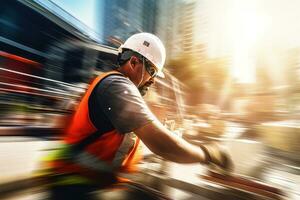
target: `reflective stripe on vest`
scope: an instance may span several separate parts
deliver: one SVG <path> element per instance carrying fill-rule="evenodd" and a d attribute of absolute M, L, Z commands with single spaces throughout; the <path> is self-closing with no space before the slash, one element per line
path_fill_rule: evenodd
<path fill-rule="evenodd" d="M 113 158 L 112 165 L 115 170 L 116 169 L 120 167 L 128 154 L 130 149 L 132 149 L 136 141 L 136 135 L 132 132 L 126 134 L 125 135 L 121 144 L 115 155 L 114 160 Z"/>
<path fill-rule="evenodd" d="M 101 160 L 88 152 L 82 152 L 76 155 L 74 159 L 74 162 L 82 167 L 97 171 L 106 172 L 112 172 L 119 169 L 122 165 L 122 164 L 129 152 L 133 147 L 136 141 L 136 137 L 134 133 L 133 132 L 125 134 L 122 143 L 118 149 L 114 158 L 111 164 Z"/>

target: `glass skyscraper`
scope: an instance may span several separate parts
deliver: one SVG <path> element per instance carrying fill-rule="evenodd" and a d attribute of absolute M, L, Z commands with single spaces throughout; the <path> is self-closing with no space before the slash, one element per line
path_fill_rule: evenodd
<path fill-rule="evenodd" d="M 157 8 L 158 0 L 102 0 L 98 5 L 97 20 L 98 28 L 97 32 L 101 35 L 101 39 L 104 44 L 112 46 L 117 46 L 112 40 L 117 40 L 124 41 L 131 35 L 135 33 L 142 32 L 146 32 L 155 33 Z"/>

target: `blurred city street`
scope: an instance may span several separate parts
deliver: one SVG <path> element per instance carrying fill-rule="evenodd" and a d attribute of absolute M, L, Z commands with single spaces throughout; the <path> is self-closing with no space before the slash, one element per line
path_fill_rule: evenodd
<path fill-rule="evenodd" d="M 207 168 L 198 164 L 183 165 L 165 161 L 151 153 L 145 146 L 144 151 L 145 161 L 140 164 L 141 172 L 132 176 L 133 179 L 155 188 L 159 188 L 172 198 L 181 200 L 188 199 L 210 199 L 214 200 L 225 199 L 265 199 L 260 196 L 256 196 L 233 188 L 229 189 L 205 180 L 201 176 L 207 172 Z M 57 147 L 59 140 L 49 137 L 1 136 L 1 162 L 0 164 L 2 173 L 0 183 L 3 187 L 1 192 L 13 181 L 14 187 L 13 195 L 4 196 L 4 199 L 44 199 L 48 193 L 44 190 L 42 185 L 36 186 L 35 182 L 30 182 L 29 188 L 19 190 L 19 187 L 24 187 L 22 181 L 31 179 L 33 175 L 39 168 L 39 159 L 48 154 L 52 149 Z M 250 140 L 234 140 L 224 139 L 234 159 L 239 161 L 235 167 L 235 173 L 249 176 L 274 186 L 276 185 L 286 191 L 287 199 L 295 200 L 300 197 L 299 189 L 300 181 L 300 169 L 287 159 L 282 157 L 276 157 L 266 153 L 266 147 L 262 147 L 261 143 Z M 237 132 L 241 130 L 235 127 Z"/>

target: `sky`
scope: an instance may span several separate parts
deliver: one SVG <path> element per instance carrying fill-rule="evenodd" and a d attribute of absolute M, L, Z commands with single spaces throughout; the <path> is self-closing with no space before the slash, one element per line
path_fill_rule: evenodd
<path fill-rule="evenodd" d="M 95 13 L 96 9 L 95 9 L 97 1 L 98 0 L 50 0 L 62 8 L 81 21 L 91 28 L 94 29 L 95 29 L 96 25 L 96 17 Z"/>

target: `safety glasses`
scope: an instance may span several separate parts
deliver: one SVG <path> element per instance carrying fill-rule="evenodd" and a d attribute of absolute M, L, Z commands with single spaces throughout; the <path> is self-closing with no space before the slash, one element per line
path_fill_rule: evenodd
<path fill-rule="evenodd" d="M 151 77 L 152 78 L 156 77 L 157 73 L 157 71 L 155 67 L 149 62 L 151 61 L 149 61 L 145 58 L 143 56 L 143 64 L 146 70 L 149 74 Z"/>

